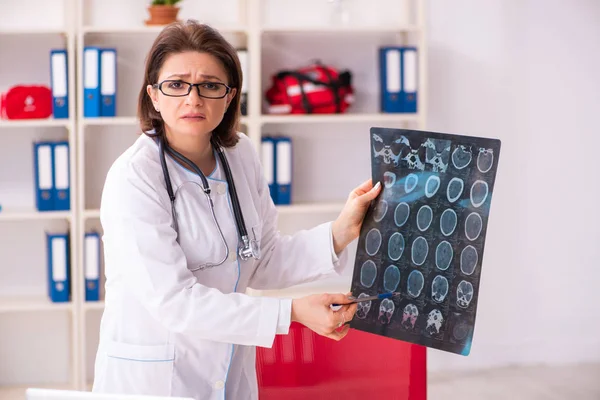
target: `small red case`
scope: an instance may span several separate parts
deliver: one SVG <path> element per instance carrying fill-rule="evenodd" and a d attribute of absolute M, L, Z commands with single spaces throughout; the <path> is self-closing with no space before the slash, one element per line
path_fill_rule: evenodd
<path fill-rule="evenodd" d="M 41 85 L 18 85 L 11 88 L 6 92 L 2 94 L 0 104 L 0 114 L 3 119 L 30 119 L 47 118 L 52 115 L 52 93 L 49 87 Z"/>

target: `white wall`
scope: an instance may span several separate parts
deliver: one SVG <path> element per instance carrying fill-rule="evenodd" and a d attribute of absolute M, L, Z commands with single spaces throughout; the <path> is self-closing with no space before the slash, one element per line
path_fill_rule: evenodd
<path fill-rule="evenodd" d="M 450 2 L 431 0 L 429 10 L 429 129 L 497 137 L 504 141 L 488 229 L 475 333 L 471 356 L 463 358 L 433 350 L 429 352 L 429 370 L 474 368 L 508 364 L 545 362 L 554 363 L 600 360 L 600 313 L 598 309 L 600 273 L 598 262 L 599 214 L 595 206 L 600 190 L 596 164 L 600 148 L 597 117 L 600 110 L 600 3 L 594 0 L 563 1 L 559 0 L 508 1 L 504 0 L 454 0 Z"/>

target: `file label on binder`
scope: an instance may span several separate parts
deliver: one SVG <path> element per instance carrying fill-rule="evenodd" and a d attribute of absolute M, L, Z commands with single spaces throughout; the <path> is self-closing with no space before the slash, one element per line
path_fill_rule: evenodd
<path fill-rule="evenodd" d="M 47 234 L 48 248 L 48 273 L 49 297 L 52 302 L 68 302 L 70 295 L 70 281 L 69 266 L 68 235 L 53 235 Z"/>
<path fill-rule="evenodd" d="M 101 111 L 100 115 L 104 117 L 114 117 L 116 113 L 116 50 L 112 49 L 101 49 L 100 63 L 101 73 L 100 83 L 101 89 Z"/>
<path fill-rule="evenodd" d="M 287 137 L 281 137 L 276 139 L 276 174 L 275 172 L 277 187 L 277 194 L 278 204 L 285 205 L 291 204 L 291 194 L 292 172 L 292 158 L 291 139 Z"/>
<path fill-rule="evenodd" d="M 89 233 L 85 235 L 85 297 L 86 301 L 99 301 L 99 285 L 100 263 L 100 251 L 99 234 L 95 233 Z"/>
<path fill-rule="evenodd" d="M 54 187 L 53 164 L 53 159 L 52 144 L 48 142 L 40 142 L 34 144 L 35 175 L 36 205 L 38 211 L 52 211 L 54 208 L 54 201 L 53 197 Z"/>
<path fill-rule="evenodd" d="M 55 210 L 70 210 L 70 188 L 69 165 L 69 146 L 68 142 L 60 142 L 54 144 L 54 160 L 55 182 L 55 194 L 54 198 Z"/>
<path fill-rule="evenodd" d="M 274 140 L 269 137 L 263 137 L 261 147 L 261 160 L 265 177 L 268 184 L 270 195 L 274 203 L 274 204 L 278 204 L 277 193 L 277 186 L 275 180 L 275 155 Z"/>
<path fill-rule="evenodd" d="M 100 64 L 99 48 L 91 47 L 86 47 L 84 50 L 84 102 L 84 117 L 99 117 L 101 109 L 100 96 L 100 78 L 99 74 Z"/>
<path fill-rule="evenodd" d="M 404 89 L 403 110 L 405 112 L 417 112 L 417 54 L 416 49 L 410 48 L 405 48 L 403 51 L 403 85 Z"/>
<path fill-rule="evenodd" d="M 53 102 L 53 117 L 56 119 L 61 119 L 68 118 L 69 114 L 68 93 L 68 74 L 67 55 L 66 50 L 51 50 L 51 83 Z"/>
<path fill-rule="evenodd" d="M 386 52 L 385 58 L 386 60 L 386 69 L 387 73 L 386 78 L 386 86 L 388 94 L 397 94 L 401 91 L 400 68 L 400 51 L 397 49 L 391 49 Z"/>

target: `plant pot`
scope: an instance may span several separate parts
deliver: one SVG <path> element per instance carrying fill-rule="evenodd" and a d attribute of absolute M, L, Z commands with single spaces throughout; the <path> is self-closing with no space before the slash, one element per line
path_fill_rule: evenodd
<path fill-rule="evenodd" d="M 179 7 L 168 5 L 154 5 L 148 7 L 148 11 L 150 15 L 150 19 L 146 20 L 145 23 L 147 25 L 166 25 L 176 21 L 179 10 Z"/>

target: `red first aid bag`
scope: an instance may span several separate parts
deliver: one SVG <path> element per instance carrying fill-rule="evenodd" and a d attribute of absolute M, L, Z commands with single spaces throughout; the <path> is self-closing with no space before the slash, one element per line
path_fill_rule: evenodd
<path fill-rule="evenodd" d="M 50 87 L 39 85 L 19 85 L 11 88 L 6 92 L 2 94 L 0 102 L 0 114 L 3 119 L 28 119 L 47 118 L 52 115 L 52 93 Z"/>
<path fill-rule="evenodd" d="M 351 85 L 351 73 L 347 71 L 338 72 L 335 68 L 318 63 L 293 71 L 280 71 L 272 77 L 272 86 L 266 91 L 266 99 L 269 104 L 269 113 L 276 114 L 311 114 L 344 113 L 354 100 L 354 91 Z"/>

